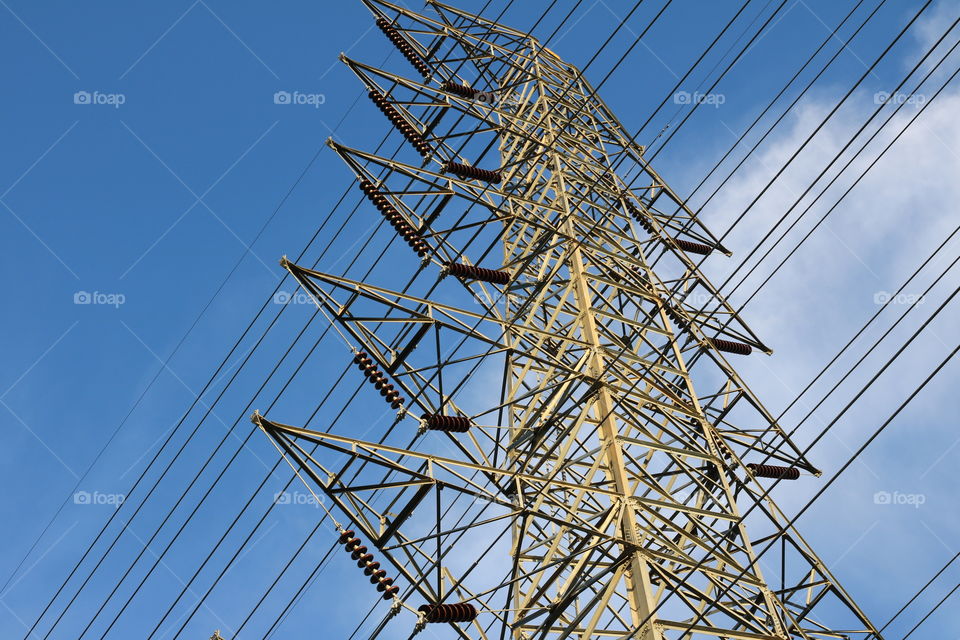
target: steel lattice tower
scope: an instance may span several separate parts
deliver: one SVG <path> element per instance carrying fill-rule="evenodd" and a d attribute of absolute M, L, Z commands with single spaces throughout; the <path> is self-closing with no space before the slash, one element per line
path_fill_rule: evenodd
<path fill-rule="evenodd" d="M 383 157 L 329 142 L 356 176 L 365 195 L 420 258 L 403 257 L 428 294 L 416 295 L 282 262 L 353 349 L 356 364 L 398 413 L 391 434 L 378 441 L 288 426 L 256 413 L 253 418 L 312 489 L 322 491 L 348 551 L 392 606 L 391 637 L 444 621 L 459 638 L 490 638 L 880 638 L 879 634 L 766 494 L 771 478 L 795 479 L 801 472 L 819 475 L 728 363 L 724 353 L 770 352 L 705 278 L 689 254 L 728 253 L 644 159 L 644 153 L 579 72 L 529 35 L 432 1 L 425 16 L 387 2 L 364 0 L 382 30 L 422 75 L 422 83 L 343 57 L 376 104 L 422 156 L 422 163 Z M 500 165 L 481 169 L 471 163 L 495 144 Z M 459 305 L 433 299 L 460 286 Z M 362 584 L 347 586 L 363 598 Z"/>

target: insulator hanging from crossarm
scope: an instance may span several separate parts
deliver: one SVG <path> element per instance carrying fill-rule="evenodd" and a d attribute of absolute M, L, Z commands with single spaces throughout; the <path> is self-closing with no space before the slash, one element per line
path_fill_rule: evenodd
<path fill-rule="evenodd" d="M 497 94 L 493 91 L 480 90 L 475 88 L 452 81 L 446 81 L 441 84 L 441 89 L 447 92 L 469 100 L 473 100 L 490 105 L 496 102 Z"/>
<path fill-rule="evenodd" d="M 381 213 L 410 247 L 422 258 L 428 254 L 429 246 L 415 229 L 406 222 L 401 214 L 378 189 L 373 183 L 367 180 L 362 180 L 359 184 L 360 189 Z"/>
<path fill-rule="evenodd" d="M 794 467 L 789 467 L 752 463 L 746 465 L 753 475 L 757 477 L 778 479 L 795 480 L 800 477 L 800 472 L 798 468 Z"/>
<path fill-rule="evenodd" d="M 634 203 L 626 199 L 624 201 L 627 209 L 633 218 L 633 219 L 637 221 L 643 229 L 652 235 L 656 233 L 654 228 L 644 214 L 638 209 Z"/>
<path fill-rule="evenodd" d="M 387 20 L 381 17 L 376 19 L 376 25 L 397 48 L 401 53 L 420 73 L 425 79 L 429 79 L 433 73 L 430 68 L 413 48 L 402 36 L 398 30 Z"/>
<path fill-rule="evenodd" d="M 689 326 L 689 322 L 685 317 L 681 315 L 679 311 L 672 306 L 665 303 L 664 306 L 664 310 L 667 316 L 681 329 L 687 329 Z"/>
<path fill-rule="evenodd" d="M 750 355 L 752 352 L 752 347 L 748 344 L 717 338 L 711 338 L 707 340 L 712 346 L 718 350 L 740 355 Z"/>
<path fill-rule="evenodd" d="M 463 179 L 474 179 L 496 184 L 500 183 L 502 179 L 500 171 L 489 170 L 451 161 L 446 163 L 443 168 L 443 173 L 452 173 Z"/>
<path fill-rule="evenodd" d="M 722 457 L 729 459 L 732 457 L 732 453 L 722 437 L 719 433 L 714 432 L 712 436 L 712 440 L 716 446 Z M 693 417 L 695 418 L 690 418 L 689 423 L 695 428 L 700 431 L 705 431 L 700 419 Z"/>
<path fill-rule="evenodd" d="M 399 409 L 405 401 L 394 387 L 394 385 L 389 383 L 383 373 L 379 371 L 371 358 L 364 351 L 357 351 L 354 356 L 354 362 L 364 374 L 368 381 L 375 386 L 388 404 L 395 409 Z"/>
<path fill-rule="evenodd" d="M 692 253 L 700 255 L 709 255 L 713 250 L 713 248 L 707 245 L 686 240 L 674 238 L 672 241 L 676 247 L 687 253 Z"/>
<path fill-rule="evenodd" d="M 426 414 L 422 417 L 427 429 L 449 432 L 455 432 L 460 433 L 468 431 L 471 425 L 470 419 L 463 416 L 455 416 L 435 414 Z"/>
<path fill-rule="evenodd" d="M 362 541 L 356 537 L 354 530 L 346 530 L 341 532 L 338 541 L 357 563 L 358 568 L 363 569 L 365 575 L 370 576 L 370 582 L 376 586 L 377 591 L 381 593 L 384 600 L 390 600 L 399 592 L 399 588 L 393 584 L 393 579 L 386 576 L 386 572 L 380 569 L 380 563 L 374 561 L 374 556 L 367 552 L 367 547 L 362 545 Z"/>
<path fill-rule="evenodd" d="M 355 547 L 351 553 L 351 556 L 354 561 L 371 554 L 367 554 L 368 550 L 366 546 L 362 545 Z"/>
<path fill-rule="evenodd" d="M 441 85 L 441 89 L 445 91 L 465 98 L 472 99 L 482 92 L 480 90 L 461 84 L 451 81 L 444 81 Z"/>
<path fill-rule="evenodd" d="M 508 272 L 483 268 L 472 265 L 468 265 L 460 263 L 448 263 L 446 266 L 447 272 L 451 275 L 457 277 L 483 281 L 495 284 L 505 285 L 509 283 L 510 279 L 510 275 Z"/>
<path fill-rule="evenodd" d="M 450 604 L 427 604 L 421 605 L 418 609 L 424 616 L 425 621 L 430 623 L 471 622 L 477 617 L 477 610 L 472 604 L 466 603 L 452 603 Z"/>
<path fill-rule="evenodd" d="M 734 341 L 717 338 L 707 338 L 708 344 L 718 350 L 739 355 L 750 355 L 753 349 L 751 345 Z M 664 310 L 666 314 L 677 326 L 677 328 L 684 330 L 689 330 L 690 326 L 690 322 L 680 313 L 678 309 L 672 306 L 668 303 L 664 302 Z"/>
<path fill-rule="evenodd" d="M 667 241 L 686 253 L 691 253 L 701 255 L 708 255 L 713 252 L 714 247 L 704 244 L 677 238 L 671 238 Z M 634 220 L 636 220 L 645 231 L 652 235 L 656 235 L 656 230 L 646 217 L 636 206 L 632 201 L 624 199 L 625 205 Z"/>
<path fill-rule="evenodd" d="M 368 96 L 378 108 L 391 122 L 420 154 L 425 158 L 430 156 L 432 149 L 425 140 L 420 132 L 408 122 L 396 108 L 391 104 L 390 100 L 375 90 L 371 89 L 368 93 Z"/>

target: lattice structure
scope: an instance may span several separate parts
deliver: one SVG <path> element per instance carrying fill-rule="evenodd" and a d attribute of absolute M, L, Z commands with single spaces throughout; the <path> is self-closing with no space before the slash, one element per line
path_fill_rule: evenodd
<path fill-rule="evenodd" d="M 410 249 L 394 259 L 410 265 L 411 286 L 397 290 L 281 262 L 346 339 L 358 368 L 397 416 L 393 429 L 377 442 L 281 424 L 257 413 L 253 417 L 311 488 L 325 493 L 349 553 L 392 607 L 386 608 L 390 638 L 434 624 L 462 638 L 880 638 L 878 633 L 766 494 L 763 478 L 792 479 L 817 472 L 731 367 L 724 354 L 769 351 L 708 282 L 689 254 L 728 253 L 644 160 L 644 153 L 580 74 L 531 36 L 436 2 L 424 16 L 391 3 L 365 0 L 380 28 L 423 78 L 419 82 L 342 57 L 370 92 L 371 99 L 411 146 L 389 159 L 330 142 L 356 176 L 363 193 Z"/>

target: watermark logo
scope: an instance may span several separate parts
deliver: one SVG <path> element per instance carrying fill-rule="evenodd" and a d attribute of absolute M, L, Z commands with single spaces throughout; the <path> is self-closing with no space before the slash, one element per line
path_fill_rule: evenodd
<path fill-rule="evenodd" d="M 897 491 L 892 492 L 880 491 L 873 494 L 873 502 L 877 505 L 912 506 L 918 510 L 926 502 L 926 498 L 925 494 L 920 494 L 904 493 Z"/>
<path fill-rule="evenodd" d="M 491 295 L 484 291 L 472 291 L 472 298 L 474 303 L 480 306 L 489 307 L 498 306 L 508 300 L 508 294 L 504 293 L 499 293 L 495 295 Z"/>
<path fill-rule="evenodd" d="M 874 94 L 874 104 L 881 105 L 889 103 L 896 105 L 908 104 L 918 106 L 924 105 L 928 99 L 924 94 L 908 94 L 900 92 L 891 93 L 884 91 L 879 91 Z"/>
<path fill-rule="evenodd" d="M 517 94 L 511 92 L 477 91 L 472 99 L 475 102 L 485 104 L 492 106 L 519 106 L 523 102 Z"/>
<path fill-rule="evenodd" d="M 313 106 L 316 110 L 325 103 L 325 95 L 321 93 L 305 93 L 298 91 L 293 92 L 281 90 L 274 93 L 273 98 L 274 104 L 281 105 L 302 105 Z"/>
<path fill-rule="evenodd" d="M 272 300 L 274 304 L 284 305 L 289 304 L 303 304 L 312 305 L 314 302 L 310 295 L 300 290 L 292 292 L 282 291 L 282 290 L 275 293 Z"/>
<path fill-rule="evenodd" d="M 492 107 L 515 106 L 520 106 L 526 102 L 521 93 L 517 91 L 503 90 L 491 91 L 475 89 L 469 87 L 457 88 L 448 88 L 458 98 L 475 103 Z"/>
<path fill-rule="evenodd" d="M 112 106 L 117 109 L 126 102 L 126 98 L 125 94 L 119 93 L 104 93 L 97 91 L 90 92 L 82 90 L 73 93 L 73 103 L 79 105 L 101 105 Z"/>
<path fill-rule="evenodd" d="M 79 491 L 73 494 L 73 503 L 79 505 L 95 505 L 93 506 L 107 505 L 119 508 L 123 503 L 125 499 L 125 494 L 117 493 L 104 493 L 97 491 L 92 492 L 84 491 Z"/>
<path fill-rule="evenodd" d="M 312 493 L 280 491 L 274 494 L 273 502 L 277 505 L 304 505 L 318 507 L 324 503 L 323 498 L 317 496 Z"/>
<path fill-rule="evenodd" d="M 892 304 L 903 305 L 915 305 L 923 304 L 925 300 L 923 295 L 904 293 L 892 294 L 886 291 L 877 291 L 873 296 L 874 303 L 880 305 Z"/>
<path fill-rule="evenodd" d="M 708 93 L 680 91 L 673 95 L 673 103 L 680 105 L 702 105 L 700 104 L 710 105 L 718 108 L 726 102 L 725 94 L 717 93 Z"/>
<path fill-rule="evenodd" d="M 125 303 L 126 299 L 124 294 L 120 293 L 105 293 L 97 291 L 92 292 L 82 291 L 76 291 L 73 296 L 73 302 L 77 305 L 100 305 L 111 306 L 118 308 Z"/>
<path fill-rule="evenodd" d="M 694 291 L 680 297 L 679 301 L 690 307 L 698 309 L 703 308 L 709 305 L 715 305 L 720 302 L 718 298 L 708 291 Z"/>

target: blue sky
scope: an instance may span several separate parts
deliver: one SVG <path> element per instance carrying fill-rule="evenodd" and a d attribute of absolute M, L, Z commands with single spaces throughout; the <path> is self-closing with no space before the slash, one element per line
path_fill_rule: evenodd
<path fill-rule="evenodd" d="M 371 151 L 388 128 L 337 55 L 410 73 L 359 3 L 197 1 L 144 3 L 1 0 L 4 153 L 0 157 L 0 210 L 6 295 L 0 399 L 4 415 L 0 512 L 5 522 L 0 571 L 8 586 L 0 595 L 0 629 L 5 637 L 21 637 L 97 532 L 170 429 L 175 426 L 255 314 L 281 282 L 280 255 L 298 255 L 350 183 L 350 173 L 323 142 L 327 137 Z M 960 93 L 951 84 L 743 312 L 776 354 L 735 361 L 757 394 L 777 414 L 874 312 L 883 293 L 893 291 L 956 225 Z M 879 625 L 954 552 L 960 523 L 955 514 L 957 420 L 950 408 L 958 372 L 950 364 L 797 525 Z M 177 447 L 210 408 L 193 441 L 51 636 L 75 638 L 230 426 L 241 422 L 86 636 L 99 636 L 249 430 L 247 414 L 279 397 L 272 414 L 293 425 L 305 422 L 349 355 L 331 333 L 310 353 L 325 324 L 316 319 L 262 388 L 262 382 L 310 315 L 310 306 L 290 305 L 260 345 L 252 348 L 269 321 L 261 319 L 173 438 Z M 653 146 L 656 168 L 679 193 L 686 196 L 854 3 L 790 0 L 781 17 L 713 91 L 723 104 L 702 106 L 678 128 L 691 106 L 669 101 L 637 139 Z M 703 269 L 719 284 L 876 107 L 875 94 L 890 90 L 960 12 L 960 2 L 939 0 L 877 67 L 726 240 L 734 258 L 710 257 Z M 888 2 L 705 209 L 703 219 L 716 232 L 725 231 L 921 4 Z M 600 91 L 631 133 L 637 130 L 736 9 L 733 2 L 676 1 Z M 108 636 L 121 637 L 152 628 L 278 456 L 257 434 L 239 455 Z M 826 473 L 775 493 L 787 513 L 803 504 L 954 345 L 958 318 L 952 304 L 844 417 L 811 455 Z M 181 637 L 208 637 L 214 628 L 234 629 L 314 525 L 321 512 L 308 504 L 275 509 Z M 354 188 L 303 259 L 357 278 L 373 265 L 372 282 L 411 263 L 400 251 L 372 265 L 381 234 L 362 250 L 374 227 L 371 217 L 355 216 L 338 236 L 333 235 L 360 196 Z M 281 627 L 289 635 L 315 630 L 320 619 L 332 637 L 346 636 L 371 602 L 341 595 L 357 576 L 346 563 L 333 563 Z M 854 376 L 801 427 L 796 440 L 806 445 L 958 283 L 951 270 Z M 633 3 L 585 0 L 549 46 L 573 64 L 583 65 Z M 172 617 L 190 610 L 287 478 L 284 468 L 270 481 Z M 244 633 L 261 634 L 330 543 L 326 529 L 310 542 L 301 559 Z M 791 428 L 906 306 L 901 299 L 784 420 Z M 713 55 L 682 88 L 691 93 L 710 85 L 726 51 L 759 14 L 761 23 L 777 3 L 753 2 Z M 652 2 L 637 12 L 586 73 L 596 85 L 662 4 Z M 384 417 L 356 403 L 340 418 L 332 402 L 314 418 L 316 427 L 368 430 Z M 788 249 L 829 208 L 865 164 L 857 161 L 787 238 Z M 514 2 L 501 21 L 524 30 L 536 21 L 547 2 Z M 955 239 L 906 291 L 916 297 L 958 253 Z M 897 132 L 946 76 L 938 72 L 890 125 Z M 948 607 L 923 628 L 957 634 L 960 620 Z M 924 611 L 960 579 L 954 566 L 915 611 Z M 920 506 L 876 504 L 877 491 L 924 497 Z M 536 29 L 547 37 L 573 4 L 562 0 Z M 304 94 L 306 104 L 275 104 L 277 91 Z M 762 279 L 752 276 L 732 298 L 742 303 Z M 65 500 L 65 505 L 18 571 L 19 563 Z M 899 638 L 916 620 L 908 614 L 889 634 Z M 786 252 L 780 247 L 757 271 L 763 276 Z M 871 159 L 891 137 L 884 132 L 866 153 Z M 65 600 L 37 628 L 43 638 Z M 506 3 L 494 0 L 483 15 L 495 17 Z M 139 501 L 123 507 L 117 517 L 126 523 Z M 729 172 L 749 147 L 745 143 L 725 166 Z M 876 3 L 867 1 L 853 19 L 857 24 Z M 690 200 L 699 207 L 710 191 L 703 189 Z M 89 505 L 73 499 L 76 490 L 92 497 Z M 843 45 L 834 39 L 819 62 Z M 345 398 L 356 386 L 350 381 L 337 392 Z M 164 638 L 180 627 L 167 619 Z"/>

